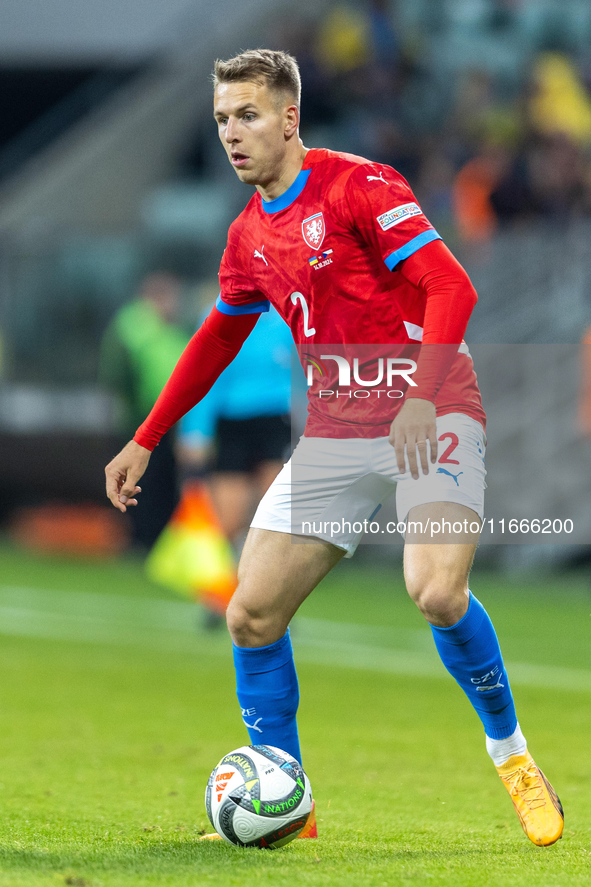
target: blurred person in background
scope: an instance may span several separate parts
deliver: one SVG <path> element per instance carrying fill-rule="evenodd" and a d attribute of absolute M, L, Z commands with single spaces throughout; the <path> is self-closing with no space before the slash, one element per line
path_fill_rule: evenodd
<path fill-rule="evenodd" d="M 532 137 L 491 191 L 490 198 L 491 205 L 500 223 L 528 220 L 536 218 L 547 219 L 554 223 L 566 223 L 578 216 L 588 215 L 591 211 L 591 168 L 583 150 L 565 133 L 556 133 L 551 135 Z"/>
<path fill-rule="evenodd" d="M 499 80 L 480 70 L 468 71 L 459 81 L 455 105 L 447 131 L 447 144 L 459 161 L 459 169 L 453 181 L 452 193 L 455 224 L 462 240 L 472 245 L 489 242 L 501 226 L 540 218 L 561 224 L 590 213 L 591 209 L 591 98 L 574 61 L 559 53 L 545 51 L 536 57 L 529 80 L 508 99 L 503 97 Z"/>
<path fill-rule="evenodd" d="M 289 328 L 275 309 L 271 308 L 261 319 L 235 359 L 221 375 L 205 398 L 182 419 L 178 439 L 178 455 L 186 471 L 210 471 L 208 483 L 214 507 L 222 529 L 238 554 L 258 503 L 289 457 L 291 438 L 290 410 L 291 406 L 291 354 L 292 338 Z"/>
<path fill-rule="evenodd" d="M 574 143 L 584 147 L 591 146 L 591 100 L 582 78 L 573 61 L 561 53 L 548 52 L 539 55 L 533 67 L 532 80 L 532 93 L 528 103 L 528 114 L 533 131 L 549 137 L 558 134 L 566 134 Z"/>
<path fill-rule="evenodd" d="M 180 303 L 181 281 L 174 275 L 160 271 L 147 274 L 140 286 L 137 296 L 118 310 L 104 333 L 100 348 L 99 383 L 120 399 L 125 411 L 121 430 L 126 434 L 136 428 L 138 423 L 152 407 L 190 338 L 178 322 Z M 132 511 L 132 539 L 135 546 L 144 551 L 149 550 L 169 520 L 178 502 L 179 496 L 177 463 L 174 450 L 174 431 L 165 435 L 153 454 L 154 458 L 144 479 L 143 495 L 149 502 L 149 507 Z"/>
<path fill-rule="evenodd" d="M 577 216 L 588 215 L 591 211 L 591 167 L 589 157 L 591 146 L 591 98 L 573 61 L 560 53 L 548 52 L 539 55 L 533 67 L 531 82 L 523 96 L 524 136 L 519 150 L 491 194 L 491 204 L 500 222 L 506 222 L 537 217 L 563 223 Z"/>
<path fill-rule="evenodd" d="M 458 232 L 464 242 L 476 245 L 490 240 L 498 228 L 499 219 L 491 198 L 510 167 L 517 147 L 522 139 L 524 127 L 517 103 L 505 102 L 500 99 L 496 83 L 491 75 L 478 69 L 471 69 L 459 81 L 453 112 L 450 117 L 448 137 L 462 163 L 453 182 L 452 193 L 453 208 Z"/>

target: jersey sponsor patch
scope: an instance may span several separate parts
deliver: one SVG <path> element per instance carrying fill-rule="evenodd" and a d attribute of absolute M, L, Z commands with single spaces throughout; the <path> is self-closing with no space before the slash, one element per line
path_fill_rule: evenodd
<path fill-rule="evenodd" d="M 411 217 L 423 214 L 420 208 L 416 203 L 413 202 L 401 205 L 390 210 L 377 217 L 377 220 L 383 231 L 385 231 Z"/>

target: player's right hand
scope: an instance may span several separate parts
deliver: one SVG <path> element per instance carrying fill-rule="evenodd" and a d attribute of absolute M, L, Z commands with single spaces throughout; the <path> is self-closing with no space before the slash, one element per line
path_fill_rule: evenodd
<path fill-rule="evenodd" d="M 132 439 L 105 468 L 106 482 L 106 493 L 113 506 L 122 512 L 126 512 L 128 506 L 137 506 L 136 495 L 141 492 L 141 487 L 137 486 L 137 481 L 142 477 L 149 463 L 151 452 L 137 443 Z"/>

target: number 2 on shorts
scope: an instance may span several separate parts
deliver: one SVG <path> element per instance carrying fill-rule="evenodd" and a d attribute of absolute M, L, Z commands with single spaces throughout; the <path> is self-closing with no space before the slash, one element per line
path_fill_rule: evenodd
<path fill-rule="evenodd" d="M 448 438 L 451 441 L 449 445 L 441 456 L 438 461 L 441 464 L 451 464 L 460 465 L 459 461 L 454 459 L 449 458 L 458 445 L 459 441 L 458 435 L 452 432 L 448 432 L 441 435 L 437 440 L 441 442 Z"/>
<path fill-rule="evenodd" d="M 291 296 L 291 300 L 294 306 L 296 305 L 299 300 L 302 308 L 303 316 L 304 335 L 307 337 L 313 336 L 316 332 L 315 328 L 311 328 L 308 326 L 309 320 L 309 309 L 305 298 L 301 292 L 294 292 Z"/>

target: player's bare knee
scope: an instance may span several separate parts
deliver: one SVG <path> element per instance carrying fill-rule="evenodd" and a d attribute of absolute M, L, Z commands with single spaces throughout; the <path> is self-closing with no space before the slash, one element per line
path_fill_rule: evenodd
<path fill-rule="evenodd" d="M 448 575 L 440 576 L 436 575 L 421 580 L 407 581 L 407 587 L 409 594 L 421 612 L 430 623 L 438 625 L 453 625 L 463 616 L 468 604 L 468 591 L 466 579 Z"/>
<path fill-rule="evenodd" d="M 235 595 L 230 603 L 226 612 L 226 618 L 228 629 L 233 641 L 237 646 L 246 647 L 252 647 L 265 646 L 277 639 L 273 636 L 274 627 L 271 618 L 255 606 L 246 605 Z"/>
<path fill-rule="evenodd" d="M 228 629 L 234 643 L 239 646 L 253 646 L 250 642 L 251 638 L 255 633 L 255 622 L 256 618 L 243 603 L 236 599 L 236 594 L 228 606 L 226 613 L 226 620 Z"/>

